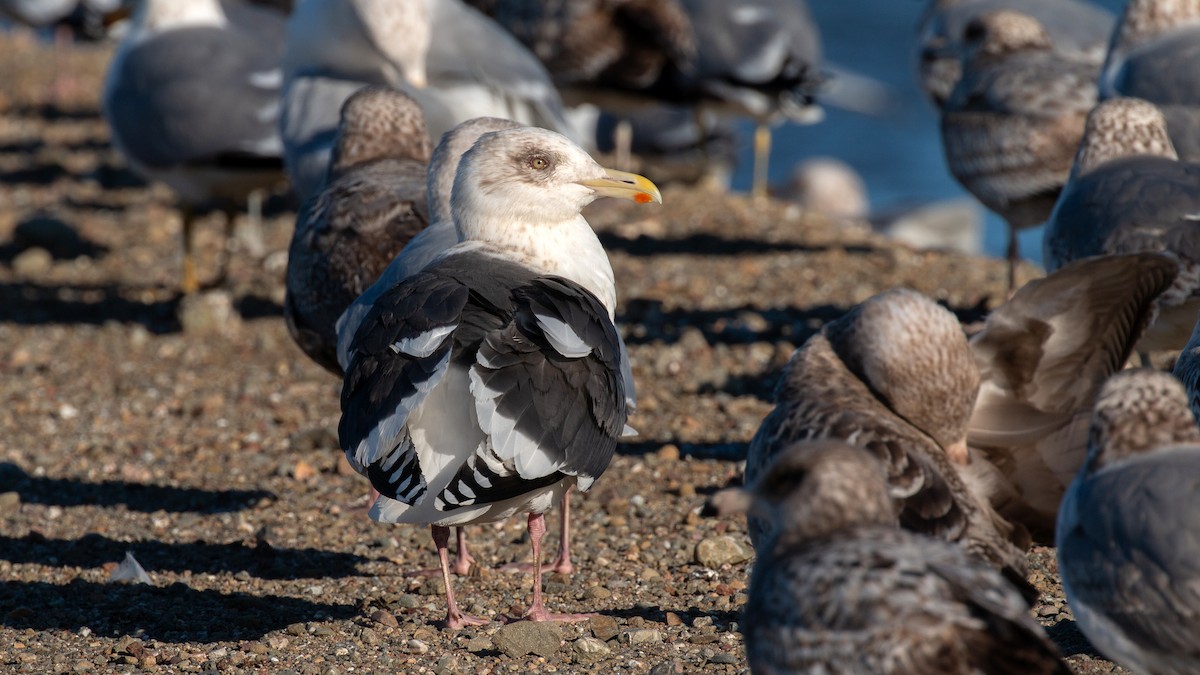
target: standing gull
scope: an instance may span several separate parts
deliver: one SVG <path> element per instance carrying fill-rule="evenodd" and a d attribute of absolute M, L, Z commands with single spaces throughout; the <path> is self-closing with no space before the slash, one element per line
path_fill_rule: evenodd
<path fill-rule="evenodd" d="M 449 526 L 500 520 L 526 512 L 534 555 L 534 599 L 525 617 L 532 620 L 578 620 L 582 616 L 550 614 L 541 597 L 541 539 L 545 529 L 543 513 L 572 486 L 586 491 L 608 465 L 626 420 L 626 387 L 620 363 L 620 341 L 612 320 L 616 296 L 611 265 L 580 209 L 602 195 L 642 202 L 662 201 L 657 189 L 645 178 L 604 169 L 564 136 L 543 129 L 525 128 L 486 133 L 462 158 L 452 191 L 452 214 L 461 242 L 378 298 L 352 338 L 342 397 L 340 440 L 350 462 L 382 495 L 370 512 L 380 522 L 430 523 L 447 590 L 447 627 L 484 623 L 459 611 L 451 587 L 447 547 Z"/>
<path fill-rule="evenodd" d="M 1104 654 L 1135 672 L 1181 675 L 1200 671 L 1200 649 L 1195 636 L 1200 633 L 1200 519 L 1200 434 L 1181 385 L 1169 374 L 1148 370 L 1134 370 L 1115 375 L 1102 389 L 1093 417 L 1087 461 L 1062 502 L 1057 533 L 1059 568 L 1070 608 L 1087 638 Z"/>
<path fill-rule="evenodd" d="M 962 544 L 969 551 L 999 567 L 1009 567 L 1024 574 L 1025 555 L 1008 541 L 1010 528 L 963 477 L 969 461 L 966 444 L 967 425 L 979 386 L 979 375 L 960 326 L 953 314 L 916 292 L 894 289 L 865 301 L 809 339 L 789 360 L 775 393 L 776 405 L 752 440 L 747 453 L 746 483 L 756 482 L 777 454 L 796 441 L 827 438 L 843 440 L 872 453 L 885 465 L 891 495 L 900 505 L 900 521 L 906 528 Z M 757 549 L 770 534 L 770 522 L 751 515 L 748 529 Z"/>
<path fill-rule="evenodd" d="M 398 252 L 430 222 L 425 208 L 427 167 L 432 149 L 419 106 L 404 93 L 381 87 L 367 87 L 354 94 L 343 106 L 327 184 L 319 195 L 305 203 L 298 216 L 288 256 L 287 285 L 284 312 L 289 332 L 303 350 L 320 365 L 340 376 L 343 372 L 337 361 L 336 319 L 379 276 Z"/>
<path fill-rule="evenodd" d="M 1045 266 L 1051 271 L 1082 257 L 1147 251 L 1172 253 L 1178 259 L 1179 273 L 1172 288 L 1159 299 L 1159 314 L 1136 348 L 1141 352 L 1181 349 L 1188 340 L 1200 309 L 1200 224 L 1195 219 L 1200 210 L 1200 165 L 1182 162 L 1177 159 L 1163 115 L 1150 103 L 1134 99 L 1111 99 L 1098 105 L 1088 118 L 1087 126 L 1070 178 L 1045 229 L 1043 243 Z"/>
<path fill-rule="evenodd" d="M 112 132 L 113 142 L 140 175 L 167 183 L 176 193 L 182 212 L 183 261 L 182 290 L 188 294 L 200 288 L 192 250 L 195 209 L 214 204 L 226 212 L 228 234 L 234 226 L 234 213 L 245 205 L 251 196 L 282 183 L 281 146 L 275 128 L 279 91 L 279 64 L 283 46 L 283 15 L 271 10 L 248 6 L 231 6 L 228 13 L 217 0 L 146 0 L 135 11 L 132 28 L 120 45 L 108 69 L 103 96 L 103 112 Z"/>
<path fill-rule="evenodd" d="M 747 656 L 752 673 L 878 673 L 883 674 L 1070 673 L 1029 612 L 1023 596 L 1001 574 L 967 555 L 957 546 L 899 529 L 888 479 L 878 459 L 867 452 L 834 440 L 794 444 L 784 449 L 746 491 L 729 500 L 771 522 L 773 534 L 760 545 L 750 581 L 744 620 Z"/>
<path fill-rule="evenodd" d="M 937 108 L 944 104 L 962 75 L 961 59 L 967 48 L 965 33 L 971 22 L 988 13 L 1003 10 L 1015 11 L 1035 18 L 1045 29 L 1055 50 L 1073 59 L 1083 59 L 1098 66 L 1103 62 L 1115 22 L 1112 14 L 1093 4 L 1082 0 L 931 0 L 920 24 L 918 43 L 921 50 L 919 57 L 920 85 Z"/>
<path fill-rule="evenodd" d="M 1173 143 L 1181 158 L 1191 162 L 1200 161 L 1200 4 L 1194 1 L 1156 0 L 1130 0 L 1126 6 L 1120 25 L 1114 35 L 1100 84 L 1100 98 L 1127 97 L 1141 98 L 1157 105 L 1165 115 Z"/>
<path fill-rule="evenodd" d="M 509 34 L 477 11 L 456 0 L 300 0 L 288 24 L 280 130 L 286 150 L 288 173 L 298 194 L 305 198 L 321 186 L 341 103 L 357 89 L 371 83 L 401 88 L 421 105 L 431 137 L 437 138 L 462 121 L 481 116 L 501 117 L 575 136 L 575 131 L 563 114 L 561 101 L 542 65 Z"/>
<path fill-rule="evenodd" d="M 1179 268 L 1174 260 L 1160 254 L 1143 254 L 1104 256 L 1077 261 L 1020 288 L 1012 298 L 989 315 L 984 328 L 971 339 L 971 350 L 982 376 L 980 393 L 971 416 L 967 443 L 984 461 L 973 462 L 989 489 L 989 501 L 1003 517 L 1027 530 L 1035 542 L 1053 544 L 1055 523 L 1062 496 L 1086 457 L 1088 427 L 1097 395 L 1105 380 L 1122 369 L 1155 313 L 1156 300 L 1170 288 Z"/>
<path fill-rule="evenodd" d="M 963 76 L 942 109 L 941 130 L 947 164 L 954 177 L 989 209 L 1003 217 L 1008 225 L 1009 287 L 1015 289 L 1015 268 L 1019 258 L 1017 231 L 1042 224 L 1050 214 L 1059 193 L 1067 179 L 1088 111 L 1096 101 L 1097 64 L 1055 52 L 1043 27 L 1034 18 L 1021 14 L 1005 11 L 985 14 L 967 26 L 968 51 L 964 59 Z"/>

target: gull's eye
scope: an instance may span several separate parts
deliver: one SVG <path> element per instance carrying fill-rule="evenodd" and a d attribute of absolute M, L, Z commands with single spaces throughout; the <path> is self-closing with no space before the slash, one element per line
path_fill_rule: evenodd
<path fill-rule="evenodd" d="M 528 166 L 532 169 L 539 171 L 545 170 L 549 168 L 550 164 L 549 160 L 543 156 L 535 155 L 528 159 Z"/>

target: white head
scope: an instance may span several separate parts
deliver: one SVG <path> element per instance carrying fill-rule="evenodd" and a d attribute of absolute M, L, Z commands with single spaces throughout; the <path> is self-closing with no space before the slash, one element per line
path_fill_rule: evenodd
<path fill-rule="evenodd" d="M 201 26 L 224 26 L 227 22 L 227 18 L 218 0 L 188 0 L 184 2 L 177 0 L 144 0 L 136 9 L 133 19 L 134 25 L 139 29 L 155 31 Z"/>
<path fill-rule="evenodd" d="M 644 177 L 603 168 L 581 148 L 561 134 L 533 126 L 485 133 L 464 155 L 458 168 L 452 193 L 452 212 L 460 240 L 481 240 L 508 243 L 512 238 L 543 237 L 541 230 L 587 225 L 580 214 L 583 208 L 601 196 L 617 197 L 641 203 L 662 202 L 657 187 Z"/>
<path fill-rule="evenodd" d="M 483 134 L 506 129 L 518 128 L 524 125 L 507 119 L 488 117 L 478 117 L 463 122 L 445 133 L 434 150 L 429 163 L 427 200 L 430 207 L 431 223 L 451 221 L 451 194 L 458 167 L 464 153 L 471 148 Z"/>

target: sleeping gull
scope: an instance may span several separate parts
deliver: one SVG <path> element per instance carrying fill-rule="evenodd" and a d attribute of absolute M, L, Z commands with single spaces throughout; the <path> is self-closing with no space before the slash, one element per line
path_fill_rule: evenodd
<path fill-rule="evenodd" d="M 176 192 L 182 212 L 183 260 L 182 290 L 187 294 L 200 289 L 191 247 L 195 209 L 210 205 L 220 206 L 227 214 L 227 235 L 234 225 L 233 213 L 244 206 L 250 196 L 282 183 L 281 145 L 276 130 L 280 78 L 278 69 L 283 45 L 283 16 L 272 10 L 243 6 L 225 11 L 217 0 L 145 0 L 135 12 L 131 29 L 117 50 L 107 74 L 103 96 L 103 112 L 112 132 L 113 142 L 138 174 L 167 183 Z"/>
<path fill-rule="evenodd" d="M 874 455 L 836 440 L 790 444 L 737 498 L 720 500 L 732 510 L 743 508 L 772 523 L 770 538 L 760 544 L 751 577 L 743 620 L 748 662 L 753 673 L 881 673 L 896 674 L 1012 672 L 1065 674 L 1071 672 L 1028 612 L 1028 603 L 1008 579 L 949 543 L 899 529 L 885 468 Z"/>
<path fill-rule="evenodd" d="M 961 59 L 966 49 L 965 31 L 971 22 L 988 13 L 1003 10 L 1015 11 L 1035 18 L 1045 29 L 1055 50 L 1073 59 L 1083 59 L 1098 66 L 1103 62 L 1115 22 L 1112 14 L 1098 6 L 1082 0 L 932 0 L 920 22 L 918 44 L 921 50 L 919 68 L 921 87 L 936 107 L 940 107 L 949 97 L 962 74 Z"/>
<path fill-rule="evenodd" d="M 1137 672 L 1183 675 L 1200 671 L 1200 652 L 1195 637 L 1200 631 L 1200 544 L 1196 539 L 1200 521 L 1200 492 L 1196 491 L 1200 467 L 1200 434 L 1182 386 L 1171 375 L 1151 370 L 1131 370 L 1117 374 L 1102 388 L 1093 419 L 1087 460 L 1064 498 L 1057 529 L 1059 568 L 1068 602 L 1080 628 L 1096 648 L 1122 665 Z"/>
<path fill-rule="evenodd" d="M 1032 17 L 1007 11 L 986 14 L 972 22 L 965 31 L 969 40 L 962 78 L 942 108 L 941 130 L 947 165 L 955 178 L 989 209 L 1004 218 L 1008 225 L 1009 288 L 1015 289 L 1015 270 L 1019 257 L 1017 231 L 1039 225 L 1047 219 L 1068 176 L 1088 112 L 1096 100 L 1097 64 L 1055 52 L 1043 27 Z"/>
<path fill-rule="evenodd" d="M 1165 115 L 1173 143 L 1181 158 L 1187 161 L 1200 161 L 1200 37 L 1200 3 L 1157 0 L 1130 0 L 1127 4 L 1120 25 L 1116 31 L 1100 83 L 1100 98 L 1127 97 L 1141 98 L 1157 105 Z"/>
<path fill-rule="evenodd" d="M 402 92 L 382 87 L 367 87 L 354 94 L 344 105 L 333 152 L 329 180 L 319 195 L 305 203 L 298 216 L 288 256 L 287 285 L 284 312 L 289 332 L 303 350 L 320 365 L 340 376 L 343 372 L 337 360 L 337 318 L 378 277 L 397 254 L 429 221 L 426 209 L 426 171 L 432 149 L 419 106 Z"/>
<path fill-rule="evenodd" d="M 604 250 L 579 210 L 602 195 L 642 202 L 662 202 L 656 187 L 642 177 L 604 169 L 564 136 L 543 129 L 521 128 L 487 133 L 461 158 L 452 193 L 452 216 L 461 242 L 379 297 L 353 336 L 343 390 L 339 437 L 350 463 L 382 493 L 370 513 L 377 522 L 430 523 L 447 590 L 447 626 L 454 628 L 485 621 L 462 614 L 453 597 L 447 552 L 448 526 L 495 521 L 526 512 L 534 555 L 534 597 L 526 618 L 533 620 L 577 620 L 582 616 L 550 614 L 541 597 L 541 539 L 545 529 L 543 513 L 572 485 L 585 491 L 606 468 L 625 425 L 626 411 L 619 338 L 612 319 L 616 296 L 612 270 Z"/>
<path fill-rule="evenodd" d="M 1025 554 L 1008 541 L 1010 526 L 999 517 L 963 476 L 969 462 L 966 444 L 967 425 L 979 386 L 979 376 L 960 325 L 953 314 L 917 292 L 900 289 L 878 294 L 827 325 L 793 354 L 775 391 L 775 409 L 767 416 L 750 444 L 747 455 L 746 483 L 758 481 L 776 455 L 795 441 L 828 438 L 844 440 L 877 456 L 886 466 L 891 495 L 900 505 L 900 521 L 906 528 L 962 544 L 969 551 L 1001 568 L 1007 566 L 1024 574 Z M 751 515 L 748 529 L 757 549 L 769 535 L 769 522 Z"/>
<path fill-rule="evenodd" d="M 401 88 L 421 105 L 431 137 L 436 138 L 459 123 L 475 117 L 492 116 L 575 135 L 575 130 L 563 115 L 561 101 L 542 65 L 508 33 L 460 0 L 300 0 L 288 24 L 280 130 L 286 150 L 286 162 L 293 186 L 302 199 L 316 191 L 322 182 L 341 103 L 356 90 L 369 83 Z"/>
<path fill-rule="evenodd" d="M 1169 253 L 1177 257 L 1180 271 L 1172 288 L 1160 299 L 1158 316 L 1137 347 L 1139 352 L 1181 349 L 1188 340 L 1200 309 L 1200 226 L 1195 217 L 1200 211 L 1200 165 L 1178 161 L 1163 116 L 1152 104 L 1135 99 L 1111 99 L 1096 106 L 1088 118 L 1087 126 L 1070 178 L 1043 233 L 1044 263 L 1051 272 L 1072 260 L 1095 255 L 1148 251 Z"/>
<path fill-rule="evenodd" d="M 990 313 L 983 329 L 971 338 L 971 350 L 983 378 L 968 430 L 968 444 L 986 460 L 972 463 L 989 487 L 989 500 L 1002 516 L 1027 530 L 1034 541 L 1048 545 L 1053 543 L 1055 521 L 1063 494 L 1086 457 L 1088 426 L 1099 389 L 1108 378 L 1124 366 L 1154 313 L 1157 299 L 1170 288 L 1179 268 L 1175 261 L 1161 254 L 1146 253 L 1091 258 L 1077 261 L 1023 286 L 1010 300 Z"/>

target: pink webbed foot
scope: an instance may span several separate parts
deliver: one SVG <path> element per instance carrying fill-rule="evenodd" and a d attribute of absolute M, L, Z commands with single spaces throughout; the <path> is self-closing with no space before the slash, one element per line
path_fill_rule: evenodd
<path fill-rule="evenodd" d="M 447 629 L 457 630 L 469 626 L 485 625 L 491 621 L 489 619 L 465 614 L 460 611 L 455 610 L 447 613 L 444 624 Z"/>

